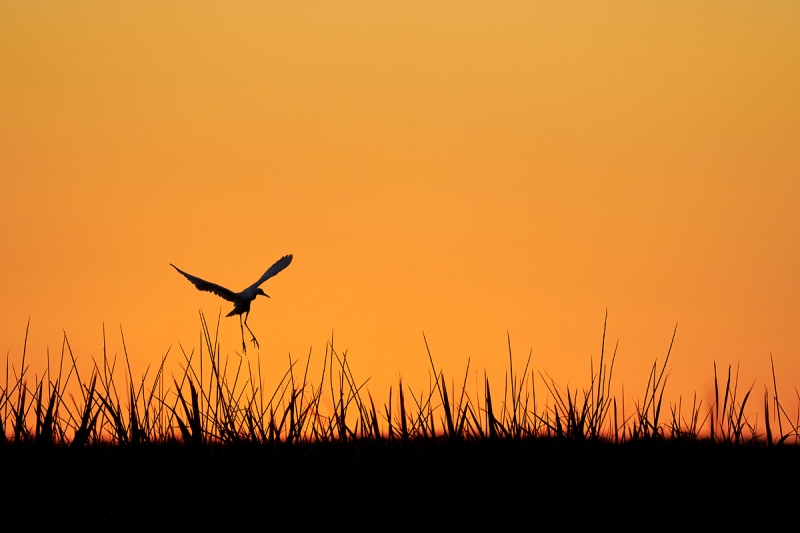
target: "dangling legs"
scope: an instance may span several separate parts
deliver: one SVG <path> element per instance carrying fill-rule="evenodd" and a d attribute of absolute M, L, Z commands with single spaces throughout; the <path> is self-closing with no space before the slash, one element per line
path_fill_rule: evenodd
<path fill-rule="evenodd" d="M 249 311 L 247 311 L 245 315 L 244 324 L 245 326 L 251 334 L 252 338 L 252 341 L 257 349 L 261 349 L 260 348 L 259 344 L 255 336 L 252 331 L 247 324 L 247 319 L 249 316 Z M 240 317 L 241 319 L 241 314 Z M 243 336 L 243 331 L 242 334 Z"/>
<path fill-rule="evenodd" d="M 242 319 L 241 314 L 239 314 L 240 320 L 240 326 L 242 338 L 243 347 L 243 351 L 246 355 L 246 345 L 244 340 L 242 323 Z M 249 326 L 248 329 L 249 331 Z"/>

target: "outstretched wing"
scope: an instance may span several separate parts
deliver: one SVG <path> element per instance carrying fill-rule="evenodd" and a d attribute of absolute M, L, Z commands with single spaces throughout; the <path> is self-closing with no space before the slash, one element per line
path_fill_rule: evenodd
<path fill-rule="evenodd" d="M 173 264 L 171 264 L 177 271 L 188 279 L 198 290 L 211 292 L 231 302 L 235 302 L 236 293 L 219 285 L 212 283 L 191 275 L 181 270 Z"/>
<path fill-rule="evenodd" d="M 258 287 L 268 279 L 274 276 L 280 272 L 288 266 L 291 262 L 293 258 L 292 254 L 284 256 L 274 263 L 263 275 L 260 279 L 247 289 L 254 289 Z"/>

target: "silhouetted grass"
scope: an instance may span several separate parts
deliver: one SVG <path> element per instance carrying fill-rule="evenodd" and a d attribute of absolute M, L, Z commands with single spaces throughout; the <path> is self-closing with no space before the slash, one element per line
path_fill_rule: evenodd
<path fill-rule="evenodd" d="M 791 419 L 779 401 L 773 363 L 773 392 L 765 391 L 762 428 L 745 414 L 754 386 L 740 391 L 738 370 L 728 368 L 723 389 L 714 365 L 714 403 L 706 407 L 694 397 L 690 406 L 664 404 L 672 341 L 663 362 L 653 362 L 642 400 L 629 415 L 611 392 L 616 348 L 608 361 L 605 351 L 605 326 L 598 367 L 591 362 L 588 388 L 563 390 L 548 374 L 537 373 L 550 398 L 544 405 L 536 404 L 536 374 L 530 367 L 530 354 L 521 374 L 516 374 L 509 340 L 509 370 L 499 398 L 484 375 L 482 397 L 471 397 L 466 389 L 469 361 L 460 387 L 449 386 L 428 348 L 432 376 L 427 392 L 416 394 L 400 380 L 381 407 L 355 376 L 346 357 L 328 343 L 318 381 L 310 379 L 310 353 L 303 367 L 292 361 L 274 389 L 266 392 L 259 359 L 222 357 L 217 339 L 201 312 L 202 342 L 198 355 L 180 348 L 179 372 L 164 378 L 170 353 L 163 356 L 156 370 L 134 383 L 123 336 L 123 361 L 108 358 L 104 348 L 102 361 L 92 361 L 91 374 L 82 376 L 65 334 L 57 369 L 49 365 L 42 376 L 31 376 L 27 363 L 27 330 L 19 371 L 7 358 L 5 383 L 0 389 L 0 452 L 7 477 L 16 483 L 11 501 L 23 507 L 44 501 L 85 524 L 122 524 L 152 516 L 163 505 L 183 517 L 173 524 L 230 525 L 250 505 L 297 512 L 310 505 L 322 513 L 339 514 L 345 502 L 360 501 L 359 506 L 390 513 L 395 502 L 417 501 L 416 513 L 431 518 L 440 515 L 421 501 L 441 505 L 443 492 L 460 510 L 456 521 L 491 512 L 493 506 L 537 498 L 542 503 L 562 504 L 565 493 L 595 486 L 591 500 L 599 505 L 616 485 L 629 499 L 641 496 L 634 487 L 649 475 L 648 490 L 655 490 L 652 479 L 706 477 L 720 483 L 775 483 L 778 478 L 797 474 L 798 421 Z M 115 380 L 115 369 L 123 363 L 127 378 L 123 384 Z M 93 502 L 98 514 L 80 515 L 86 501 Z M 734 498 L 764 495 L 741 491 Z M 72 488 L 57 493 L 59 483 Z"/>

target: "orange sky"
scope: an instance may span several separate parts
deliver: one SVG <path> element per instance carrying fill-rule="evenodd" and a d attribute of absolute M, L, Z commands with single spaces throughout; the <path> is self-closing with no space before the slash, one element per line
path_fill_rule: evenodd
<path fill-rule="evenodd" d="M 713 365 L 741 364 L 742 380 L 763 394 L 771 352 L 789 399 L 800 380 L 800 6 L 788 0 L 676 2 L 256 2 L 2 2 L 0 14 L 0 349 L 18 363 L 28 316 L 32 318 L 28 357 L 35 368 L 60 351 L 63 330 L 82 361 L 101 356 L 104 323 L 111 353 L 121 353 L 120 324 L 136 368 L 156 363 L 169 347 L 198 348 L 200 307 L 212 319 L 232 306 L 213 295 L 199 292 L 169 266 L 171 262 L 193 274 L 240 291 L 286 252 L 296 256 L 289 268 L 263 286 L 273 298 L 256 300 L 249 323 L 262 342 L 261 359 L 285 370 L 287 357 L 322 356 L 331 334 L 378 399 L 399 376 L 417 389 L 427 388 L 428 363 L 422 336 L 424 330 L 438 365 L 459 382 L 466 365 L 500 379 L 507 367 L 506 331 L 520 366 L 533 350 L 533 366 L 574 387 L 588 385 L 590 356 L 598 357 L 605 310 L 609 311 L 609 344 L 621 339 L 615 378 L 630 400 L 642 395 L 652 361 L 665 355 L 675 325 L 679 323 L 667 396 L 709 392 Z M 222 319 L 221 337 L 225 354 L 240 350 L 238 319 Z"/>

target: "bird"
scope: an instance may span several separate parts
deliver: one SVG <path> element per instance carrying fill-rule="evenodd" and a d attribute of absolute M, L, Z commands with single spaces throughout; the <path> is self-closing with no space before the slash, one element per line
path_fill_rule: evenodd
<path fill-rule="evenodd" d="M 245 326 L 250 333 L 255 347 L 260 348 L 258 341 L 252 331 L 247 324 L 251 305 L 258 295 L 269 297 L 260 287 L 265 281 L 281 272 L 292 262 L 293 254 L 287 254 L 278 260 L 254 283 L 240 292 L 235 292 L 214 283 L 209 282 L 187 273 L 171 263 L 172 267 L 185 277 L 199 290 L 213 293 L 234 304 L 234 309 L 225 316 L 239 315 L 242 338 L 243 350 L 246 354 L 246 345 L 243 332 Z M 242 314 L 245 314 L 244 325 L 242 327 Z"/>

